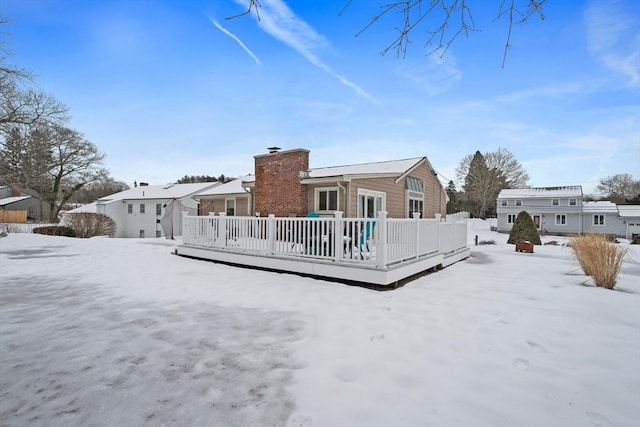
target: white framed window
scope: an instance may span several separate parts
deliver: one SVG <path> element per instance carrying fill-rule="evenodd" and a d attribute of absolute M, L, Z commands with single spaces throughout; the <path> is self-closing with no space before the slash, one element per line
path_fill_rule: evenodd
<path fill-rule="evenodd" d="M 158 203 L 156 205 L 156 214 L 157 216 L 161 216 L 162 214 L 162 204 Z"/>
<path fill-rule="evenodd" d="M 236 208 L 236 199 L 234 198 L 229 198 L 225 199 L 225 211 L 227 216 L 235 216 Z"/>
<path fill-rule="evenodd" d="M 566 225 L 567 221 L 566 214 L 556 214 L 555 217 L 555 225 Z"/>
<path fill-rule="evenodd" d="M 577 199 L 573 198 L 574 199 L 569 199 L 569 203 L 568 201 L 569 206 L 577 206 Z"/>
<path fill-rule="evenodd" d="M 515 206 L 519 207 L 522 206 L 522 201 L 521 199 L 517 199 L 516 201 L 515 199 Z"/>
<path fill-rule="evenodd" d="M 338 187 L 329 187 L 325 188 L 315 188 L 315 212 L 330 212 L 339 210 L 339 206 Z"/>
<path fill-rule="evenodd" d="M 128 211 L 128 214 L 132 214 L 133 212 L 133 204 L 131 203 L 129 203 L 127 207 Z"/>
<path fill-rule="evenodd" d="M 139 209 L 140 214 L 145 214 L 145 204 L 140 204 Z"/>
<path fill-rule="evenodd" d="M 406 216 L 409 218 L 413 217 L 413 213 L 417 211 L 420 215 L 420 218 L 424 218 L 424 194 L 411 191 L 407 191 L 407 207 Z"/>
<path fill-rule="evenodd" d="M 386 202 L 386 193 L 370 190 L 358 189 L 357 210 L 357 214 L 359 218 L 373 218 L 377 217 L 377 212 L 385 210 Z"/>
<path fill-rule="evenodd" d="M 515 214 L 508 214 L 507 217 L 507 223 L 509 224 L 513 224 L 515 222 L 516 216 Z"/>
<path fill-rule="evenodd" d="M 502 199 L 501 201 L 500 199 L 500 204 L 503 208 L 504 207 L 508 206 L 508 201 L 506 199 Z"/>
<path fill-rule="evenodd" d="M 559 204 L 559 199 L 552 199 L 552 206 L 559 206 L 560 202 Z"/>
<path fill-rule="evenodd" d="M 593 217 L 593 225 L 596 226 L 604 226 L 605 224 L 605 215 L 601 214 L 594 214 Z"/>

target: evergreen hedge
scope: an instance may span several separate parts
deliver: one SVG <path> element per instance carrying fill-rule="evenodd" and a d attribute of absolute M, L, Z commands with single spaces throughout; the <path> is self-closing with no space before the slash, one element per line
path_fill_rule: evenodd
<path fill-rule="evenodd" d="M 538 231 L 530 215 L 525 211 L 521 211 L 516 218 L 509 235 L 507 243 L 514 244 L 519 241 L 528 241 L 536 245 L 542 245 Z"/>

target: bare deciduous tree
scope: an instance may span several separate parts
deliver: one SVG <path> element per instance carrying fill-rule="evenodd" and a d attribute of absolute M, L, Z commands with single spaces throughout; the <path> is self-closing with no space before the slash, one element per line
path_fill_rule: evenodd
<path fill-rule="evenodd" d="M 494 152 L 486 152 L 483 154 L 486 165 L 490 169 L 495 169 L 500 176 L 503 177 L 504 185 L 502 188 L 521 188 L 526 187 L 529 176 L 522 164 L 518 162 L 513 154 L 506 148 L 500 147 Z M 459 183 L 463 183 L 469 171 L 474 155 L 467 155 L 461 161 L 459 165 L 456 169 L 456 178 Z"/>
<path fill-rule="evenodd" d="M 108 174 L 101 166 L 104 155 L 98 151 L 97 147 L 89 141 L 79 132 L 59 125 L 40 126 L 20 132 L 21 127 L 15 127 L 2 144 L 0 152 L 0 159 L 11 159 L 11 162 L 5 163 L 0 167 L 1 175 L 6 183 L 17 182 L 38 192 L 42 200 L 48 204 L 51 222 L 56 220 L 59 211 L 79 189 L 92 182 L 104 179 Z"/>
<path fill-rule="evenodd" d="M 0 39 L 0 136 L 6 136 L 11 130 L 13 125 L 21 125 L 30 126 L 65 123 L 68 119 L 68 108 L 53 96 L 32 87 L 34 81 L 32 72 L 8 63 L 8 58 L 11 54 L 4 39 Z M 6 25 L 9 21 L 5 18 L 0 18 L 0 25 Z M 7 37 L 6 32 L 0 30 L 0 35 Z"/>
<path fill-rule="evenodd" d="M 600 179 L 599 183 L 596 187 L 596 191 L 605 195 L 606 198 L 615 203 L 624 203 L 626 199 L 632 199 L 640 194 L 640 180 L 634 180 L 632 175 L 628 173 L 622 173 Z"/>

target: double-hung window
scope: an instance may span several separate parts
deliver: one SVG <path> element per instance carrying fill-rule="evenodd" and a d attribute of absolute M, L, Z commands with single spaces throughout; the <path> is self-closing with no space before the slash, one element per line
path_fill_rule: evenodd
<path fill-rule="evenodd" d="M 229 216 L 235 216 L 236 206 L 236 199 L 234 198 L 229 198 L 225 200 L 226 211 L 226 215 Z"/>
<path fill-rule="evenodd" d="M 517 199 L 516 201 L 515 199 L 515 206 L 520 207 L 522 206 L 522 201 L 521 199 Z"/>
<path fill-rule="evenodd" d="M 156 214 L 157 216 L 161 216 L 162 214 L 162 204 L 158 203 L 156 205 Z"/>
<path fill-rule="evenodd" d="M 508 206 L 508 201 L 505 199 L 501 199 L 500 202 L 500 206 L 504 207 Z"/>
<path fill-rule="evenodd" d="M 601 214 L 594 214 L 593 217 L 593 225 L 596 226 L 604 226 L 605 224 L 605 215 Z"/>
<path fill-rule="evenodd" d="M 566 225 L 567 221 L 566 214 L 556 214 L 555 217 L 555 224 L 558 225 Z"/>
<path fill-rule="evenodd" d="M 128 214 L 132 214 L 133 212 L 133 204 L 131 203 L 129 203 L 127 207 Z"/>
<path fill-rule="evenodd" d="M 316 211 L 321 212 L 330 212 L 339 210 L 338 189 L 336 188 L 317 188 L 316 191 Z"/>
<path fill-rule="evenodd" d="M 552 206 L 558 206 L 560 205 L 559 200 L 560 199 L 552 199 Z"/>
<path fill-rule="evenodd" d="M 140 204 L 139 210 L 140 212 L 140 214 L 145 214 L 145 204 Z"/>
<path fill-rule="evenodd" d="M 406 197 L 407 203 L 406 208 L 406 217 L 413 217 L 413 213 L 419 213 L 422 219 L 424 216 L 424 189 L 422 180 L 412 177 L 406 177 Z"/>
<path fill-rule="evenodd" d="M 516 216 L 515 214 L 508 214 L 507 217 L 507 223 L 509 224 L 513 224 L 515 222 Z"/>

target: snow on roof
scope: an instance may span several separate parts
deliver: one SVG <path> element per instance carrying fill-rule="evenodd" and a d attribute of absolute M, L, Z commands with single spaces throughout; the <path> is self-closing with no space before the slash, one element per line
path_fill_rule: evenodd
<path fill-rule="evenodd" d="M 31 196 L 21 196 L 17 197 L 9 197 L 1 199 L 0 200 L 0 206 L 4 206 L 23 200 L 33 197 Z"/>
<path fill-rule="evenodd" d="M 619 212 L 619 216 L 622 217 L 640 217 L 640 205 L 617 205 L 617 208 Z"/>
<path fill-rule="evenodd" d="M 422 161 L 428 161 L 426 157 L 418 157 L 408 159 L 339 166 L 316 168 L 310 169 L 308 178 L 323 178 L 352 175 L 380 175 L 385 174 L 395 176 L 399 176 L 405 173 L 417 165 Z M 245 193 L 244 185 L 255 183 L 255 175 L 246 175 L 235 180 L 221 185 L 220 186 L 197 193 L 193 198 L 232 194 L 240 194 Z"/>
<path fill-rule="evenodd" d="M 498 198 L 538 198 L 561 197 L 583 197 L 582 186 L 561 186 L 559 187 L 537 187 L 517 189 L 503 189 L 499 194 Z"/>
<path fill-rule="evenodd" d="M 221 184 L 214 182 L 208 182 L 206 183 L 172 184 L 162 185 L 140 186 L 98 199 L 97 202 L 101 204 L 110 203 L 117 201 L 128 200 L 153 199 L 165 199 L 182 198 Z"/>
<path fill-rule="evenodd" d="M 243 187 L 243 182 L 252 182 L 251 178 L 255 179 L 254 175 L 247 175 L 231 181 L 203 191 L 197 193 L 192 197 L 197 199 L 201 197 L 207 196 L 211 196 L 233 194 L 237 194 L 246 193 Z"/>
<path fill-rule="evenodd" d="M 96 213 L 97 211 L 97 202 L 91 202 L 93 203 L 86 204 L 65 212 L 65 214 L 76 213 Z"/>
<path fill-rule="evenodd" d="M 339 166 L 330 167 L 314 168 L 309 170 L 309 178 L 321 178 L 337 176 L 352 175 L 367 175 L 384 174 L 401 175 L 418 164 L 421 161 L 426 160 L 426 156 L 408 159 L 359 164 Z"/>
<path fill-rule="evenodd" d="M 588 213 L 616 213 L 616 215 L 618 211 L 615 204 L 609 201 L 591 201 L 589 202 L 583 202 L 583 212 Z"/>

